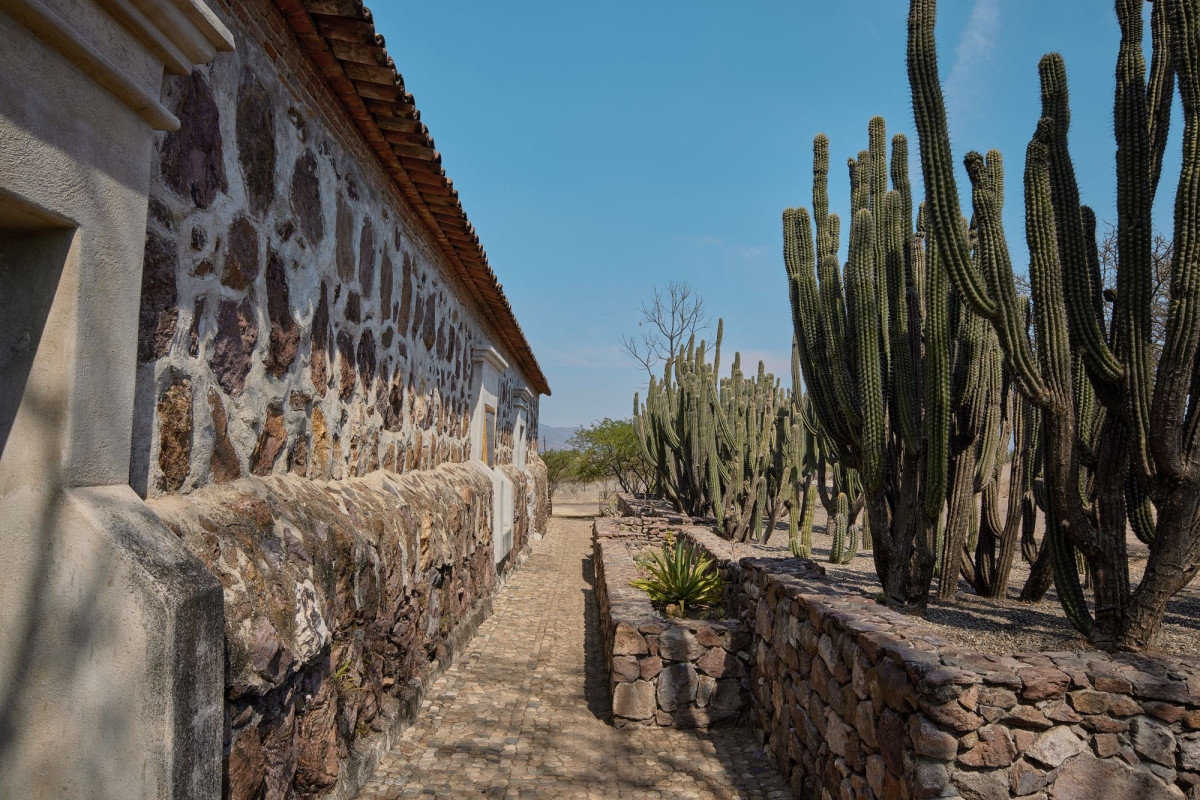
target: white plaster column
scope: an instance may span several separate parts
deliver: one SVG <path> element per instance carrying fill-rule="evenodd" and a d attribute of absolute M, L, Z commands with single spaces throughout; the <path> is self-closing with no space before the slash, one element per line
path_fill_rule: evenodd
<path fill-rule="evenodd" d="M 128 486 L 138 320 L 153 133 L 178 128 L 178 121 L 159 101 L 164 69 L 182 73 L 232 47 L 230 32 L 201 0 L 0 0 L 0 510 L 0 551 L 5 554 L 6 579 L 0 583 L 0 797 L 31 798 L 219 798 L 223 717 L 223 619 L 221 586 Z"/>
<path fill-rule="evenodd" d="M 512 548 L 513 513 L 512 508 L 513 487 L 510 479 L 501 470 L 487 464 L 487 455 L 484 451 L 485 443 L 490 441 L 494 450 L 494 441 L 497 434 L 495 421 L 485 435 L 487 424 L 485 409 L 489 406 L 499 414 L 499 379 L 508 368 L 508 363 L 494 347 L 475 347 L 472 353 L 473 366 L 472 379 L 472 409 L 470 437 L 474 465 L 488 476 L 493 485 L 492 510 L 492 521 L 494 556 L 495 563 L 499 564 Z"/>

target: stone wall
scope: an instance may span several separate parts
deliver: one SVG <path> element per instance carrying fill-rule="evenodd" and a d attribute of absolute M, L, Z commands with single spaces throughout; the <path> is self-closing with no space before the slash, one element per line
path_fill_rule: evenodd
<path fill-rule="evenodd" d="M 752 546 L 730 544 L 703 527 L 684 524 L 676 529 L 714 554 L 731 580 L 742 627 L 749 635 L 749 653 L 739 655 L 748 666 L 752 718 L 796 797 L 889 798 L 963 797 L 969 800 L 1076 800 L 1200 798 L 1200 657 L 1070 652 L 987 654 L 951 644 L 914 618 L 893 612 L 866 596 L 840 590 L 813 561 L 752 552 Z M 670 523 L 670 517 L 601 520 L 596 524 L 642 532 Z M 617 581 L 608 562 L 621 554 L 610 544 L 597 547 L 597 571 L 607 571 L 609 591 Z M 622 650 L 640 650 L 636 624 L 623 629 Z M 619 613 L 636 620 L 638 613 L 608 601 Z M 623 509 L 646 509 L 626 498 Z"/>
<path fill-rule="evenodd" d="M 546 474 L 537 454 L 537 394 L 471 294 L 456 276 L 431 231 L 404 198 L 272 1 L 248 0 L 218 4 L 237 46 L 206 66 L 164 81 L 163 102 L 182 122 L 179 131 L 158 136 L 152 168 L 143 270 L 131 484 L 222 583 L 225 617 L 224 795 L 230 798 L 350 797 L 369 774 L 393 735 L 414 718 L 424 685 L 448 664 L 490 610 L 490 598 L 547 521 Z M 512 554 L 495 564 L 494 474 L 471 456 L 474 353 L 489 347 L 508 361 L 496 388 L 495 469 L 513 484 Z M 513 466 L 518 413 L 525 413 L 526 464 Z"/>
<path fill-rule="evenodd" d="M 445 465 L 401 476 L 384 471 L 339 482 L 315 482 L 288 475 L 253 478 L 150 501 L 155 512 L 211 570 L 223 584 L 226 630 L 226 797 L 235 798 L 310 796 L 331 791 L 348 796 L 371 770 L 393 734 L 414 718 L 425 684 L 448 663 L 486 615 L 498 580 L 492 557 L 491 482 L 479 468 L 468 465 Z M 518 517 L 514 563 L 530 535 L 527 516 Z"/>
<path fill-rule="evenodd" d="M 527 503 L 529 507 L 530 524 L 534 532 L 545 532 L 551 513 L 548 476 L 545 464 L 539 458 L 531 457 L 527 462 L 525 471 L 531 479 L 527 495 Z"/>
<path fill-rule="evenodd" d="M 1006 800 L 1011 797 L 1098 800 L 1102 798 L 1175 798 L 1200 796 L 1200 682 L 1200 659 L 1093 652 L 986 654 L 952 645 L 913 619 L 888 610 L 867 597 L 843 593 L 827 579 L 789 564 L 791 559 L 743 559 L 741 588 L 748 601 L 742 620 L 754 630 L 753 686 L 755 714 L 778 764 L 798 796 L 931 797 L 960 795 L 969 800 Z"/>
<path fill-rule="evenodd" d="M 140 319 L 138 409 L 131 482 L 149 496 L 190 490 L 248 475 L 293 474 L 314 479 L 342 479 L 382 469 L 403 472 L 467 460 L 473 347 L 494 346 L 515 365 L 470 296 L 448 270 L 436 242 L 406 202 L 270 1 L 248 0 L 226 10 L 237 48 L 187 75 L 165 80 L 164 102 L 181 120 L 181 130 L 159 137 L 149 204 Z M 517 396 L 528 384 L 514 365 L 499 379 L 495 461 L 511 464 Z M 537 452 L 537 400 L 533 399 L 526 431 L 529 453 Z"/>
<path fill-rule="evenodd" d="M 749 700 L 748 663 L 751 656 L 749 632 L 737 618 L 701 620 L 666 618 L 654 608 L 645 592 L 629 585 L 639 575 L 634 560 L 639 553 L 662 547 L 667 531 L 683 535 L 681 528 L 667 520 L 597 518 L 593 532 L 596 597 L 598 603 L 614 725 L 618 727 L 634 724 L 686 728 L 706 728 L 719 723 L 743 721 Z M 726 549 L 727 543 L 705 539 L 712 535 L 702 529 L 686 533 L 706 551 Z M 733 563 L 724 558 L 722 567 Z"/>

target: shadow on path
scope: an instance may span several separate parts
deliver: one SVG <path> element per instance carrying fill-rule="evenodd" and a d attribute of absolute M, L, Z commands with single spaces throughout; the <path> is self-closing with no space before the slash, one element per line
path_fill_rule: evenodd
<path fill-rule="evenodd" d="M 778 800 L 791 797 L 758 744 L 753 728 L 742 727 L 705 731 L 688 731 L 651 727 L 615 728 L 608 724 L 610 703 L 595 594 L 591 546 L 591 515 L 553 518 L 547 536 L 535 545 L 530 559 L 495 598 L 495 614 L 483 624 L 461 659 L 431 687 L 415 724 L 403 733 L 359 798 L 394 800 L 408 797 L 485 798 L 685 798 L 692 800 L 751 798 Z"/>

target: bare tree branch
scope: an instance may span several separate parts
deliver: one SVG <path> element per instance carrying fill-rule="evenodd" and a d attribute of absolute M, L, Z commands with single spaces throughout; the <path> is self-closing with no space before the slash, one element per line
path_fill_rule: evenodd
<path fill-rule="evenodd" d="M 621 335 L 619 342 L 628 355 L 647 371 L 648 377 L 655 377 L 667 360 L 673 357 L 692 335 L 702 333 L 711 327 L 711 320 L 704 306 L 704 299 L 686 281 L 670 281 L 665 288 L 654 287 L 651 298 L 640 306 L 639 333 Z"/>
<path fill-rule="evenodd" d="M 1152 264 L 1151 336 L 1152 358 L 1156 363 L 1165 341 L 1166 328 L 1170 299 L 1171 265 L 1173 254 L 1173 241 L 1159 232 L 1153 235 L 1151 258 Z M 1111 327 L 1118 261 L 1117 232 L 1115 225 L 1107 224 L 1104 238 L 1097 244 L 1101 271 L 1101 281 L 1107 301 L 1104 305 L 1105 324 L 1106 330 Z M 1032 294 L 1028 275 L 1016 274 L 1014 278 L 1018 294 L 1028 296 Z"/>
<path fill-rule="evenodd" d="M 1156 363 L 1165 343 L 1167 317 L 1169 311 L 1171 270 L 1174 242 L 1159 232 L 1153 235 L 1151 258 L 1152 271 L 1151 330 L 1152 358 Z M 1107 231 L 1099 246 L 1102 283 L 1106 290 L 1115 290 L 1118 259 L 1116 226 L 1107 223 Z M 1106 323 L 1111 322 L 1112 304 L 1105 303 Z"/>
<path fill-rule="evenodd" d="M 631 358 L 638 362 L 646 370 L 649 375 L 653 376 L 658 360 L 651 347 L 644 340 L 628 334 L 622 334 L 619 338 L 619 344 Z"/>

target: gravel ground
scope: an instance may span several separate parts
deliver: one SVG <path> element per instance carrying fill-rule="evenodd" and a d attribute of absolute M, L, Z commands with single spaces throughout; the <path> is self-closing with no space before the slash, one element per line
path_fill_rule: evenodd
<path fill-rule="evenodd" d="M 940 634 L 956 644 L 973 647 L 982 652 L 1060 651 L 1092 648 L 1065 617 L 1053 585 L 1041 601 L 1030 604 L 1016 600 L 1029 574 L 1029 567 L 1017 551 L 1005 599 L 994 599 L 977 596 L 965 581 L 960 581 L 957 597 L 951 602 L 932 600 L 925 619 Z M 1200 583 L 1195 581 L 1170 601 L 1154 648 L 1174 655 L 1194 655 L 1200 651 Z M 859 555 L 845 566 L 828 563 L 832 537 L 825 532 L 826 517 L 823 508 L 818 507 L 814 521 L 813 557 L 825 567 L 828 575 L 843 584 L 871 595 L 880 591 L 871 551 L 860 549 Z M 1135 587 L 1145 567 L 1146 546 L 1131 536 L 1130 580 Z M 787 552 L 787 524 L 781 524 L 768 545 Z"/>
<path fill-rule="evenodd" d="M 1080 650 L 1093 648 L 1071 625 L 1065 616 L 1052 585 L 1043 599 L 1036 603 L 1023 603 L 1016 600 L 1029 574 L 1029 567 L 1018 552 L 1015 557 L 1005 600 L 976 596 L 966 581 L 960 581 L 958 594 L 952 602 L 931 601 L 925 619 L 938 633 L 956 644 L 971 647 L 985 653 Z M 1153 649 L 1176 655 L 1194 655 L 1200 652 L 1200 581 L 1194 581 L 1168 603 L 1166 615 Z M 823 507 L 818 505 L 814 520 L 813 558 L 824 566 L 828 575 L 846 587 L 873 596 L 881 593 L 871 552 L 860 547 L 859 555 L 845 566 L 828 563 L 832 537 L 826 533 L 826 517 Z M 1145 567 L 1147 547 L 1130 534 L 1130 581 L 1135 587 Z M 778 524 L 767 546 L 787 554 L 787 521 Z M 582 502 L 592 487 L 574 487 L 573 501 Z"/>

